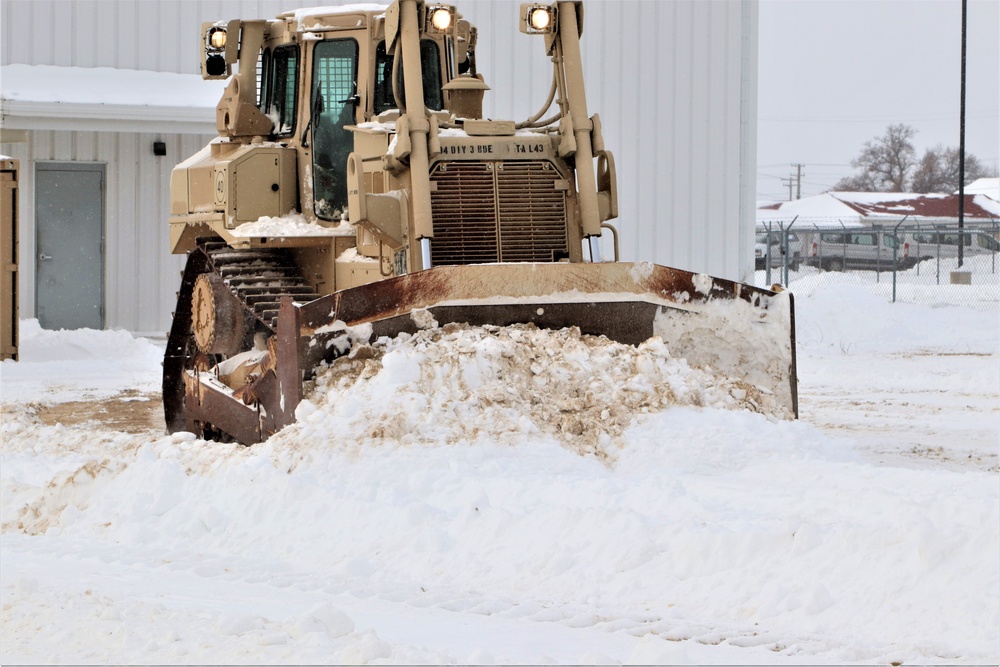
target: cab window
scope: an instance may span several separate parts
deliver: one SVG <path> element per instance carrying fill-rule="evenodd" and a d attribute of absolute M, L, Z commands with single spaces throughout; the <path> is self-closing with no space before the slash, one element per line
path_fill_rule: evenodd
<path fill-rule="evenodd" d="M 294 132 L 297 101 L 297 76 L 298 46 L 290 45 L 265 51 L 262 64 L 259 108 L 274 122 L 274 134 L 280 136 L 290 135 Z"/>
<path fill-rule="evenodd" d="M 311 111 L 314 211 L 321 219 L 338 220 L 347 207 L 347 191 L 346 172 L 348 156 L 353 149 L 353 133 L 344 127 L 354 124 L 358 99 L 356 90 L 358 45 L 354 39 L 336 39 L 317 43 L 314 52 L 312 78 Z"/>
<path fill-rule="evenodd" d="M 422 40 L 420 46 L 424 102 L 428 109 L 443 110 L 442 76 L 440 68 L 440 55 L 438 44 L 431 40 Z M 383 40 L 376 48 L 376 69 L 374 109 L 376 114 L 397 107 L 393 94 L 391 79 L 394 56 L 386 53 L 386 45 Z M 397 86 L 400 96 L 405 95 L 401 65 L 397 74 L 398 80 Z"/>
<path fill-rule="evenodd" d="M 995 252 L 1000 250 L 1000 243 L 996 239 L 985 234 L 977 234 L 977 243 L 979 247 Z"/>

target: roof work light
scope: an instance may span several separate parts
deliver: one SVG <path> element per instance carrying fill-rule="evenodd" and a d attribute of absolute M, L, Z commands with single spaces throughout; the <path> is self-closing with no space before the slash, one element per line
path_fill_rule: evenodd
<path fill-rule="evenodd" d="M 554 33 L 556 29 L 557 14 L 555 5 L 522 4 L 520 8 L 521 19 L 520 24 L 520 31 L 527 34 L 547 34 Z"/>
<path fill-rule="evenodd" d="M 227 33 L 226 29 L 219 27 L 214 27 L 209 30 L 208 37 L 208 43 L 211 48 L 221 50 L 225 48 L 227 40 Z"/>
<path fill-rule="evenodd" d="M 205 31 L 204 73 L 211 77 L 223 77 L 228 75 L 229 71 L 225 53 L 227 42 L 227 29 L 219 25 L 212 25 Z"/>
<path fill-rule="evenodd" d="M 229 77 L 232 73 L 232 65 L 238 62 L 243 22 L 239 20 L 231 20 L 202 23 L 202 39 L 200 48 L 202 59 L 202 76 L 206 79 L 223 79 Z"/>
<path fill-rule="evenodd" d="M 454 7 L 446 5 L 435 5 L 427 8 L 426 13 L 425 32 L 430 33 L 446 34 L 450 32 L 456 21 L 456 13 Z"/>

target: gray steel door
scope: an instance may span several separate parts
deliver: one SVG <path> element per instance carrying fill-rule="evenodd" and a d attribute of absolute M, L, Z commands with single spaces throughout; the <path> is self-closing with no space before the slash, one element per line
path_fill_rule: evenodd
<path fill-rule="evenodd" d="M 35 198 L 36 240 L 36 314 L 42 327 L 48 329 L 104 328 L 104 165 L 89 163 L 37 163 L 36 167 Z"/>

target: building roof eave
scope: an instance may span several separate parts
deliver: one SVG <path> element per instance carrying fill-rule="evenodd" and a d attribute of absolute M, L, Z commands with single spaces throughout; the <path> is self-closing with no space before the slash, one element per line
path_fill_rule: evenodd
<path fill-rule="evenodd" d="M 0 99 L 0 124 L 6 129 L 31 130 L 52 130 L 193 133 L 215 134 L 217 130 L 213 110 L 187 107 L 62 102 L 38 102 Z"/>

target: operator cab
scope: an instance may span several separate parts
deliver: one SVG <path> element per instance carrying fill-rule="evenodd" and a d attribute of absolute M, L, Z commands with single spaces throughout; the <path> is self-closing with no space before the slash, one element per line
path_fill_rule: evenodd
<path fill-rule="evenodd" d="M 273 123 L 272 139 L 286 139 L 300 134 L 301 146 L 311 148 L 311 171 L 314 213 L 323 220 L 338 221 L 347 210 L 346 164 L 354 147 L 353 134 L 347 127 L 362 122 L 373 120 L 380 114 L 405 107 L 405 98 L 397 102 L 396 95 L 403 97 L 403 63 L 395 67 L 396 85 L 393 87 L 394 55 L 387 52 L 385 40 L 379 41 L 375 49 L 373 67 L 365 69 L 372 73 L 369 85 L 358 86 L 359 58 L 364 58 L 357 38 L 330 31 L 331 38 L 303 43 L 305 49 L 312 48 L 311 69 L 307 79 L 309 94 L 306 108 L 299 110 L 300 70 L 304 64 L 298 44 L 283 44 L 272 47 L 265 46 L 262 52 L 258 107 Z M 449 70 L 454 60 L 454 41 L 449 38 L 423 38 L 420 43 L 424 103 L 430 110 L 442 110 L 444 106 L 443 83 L 454 75 Z"/>

